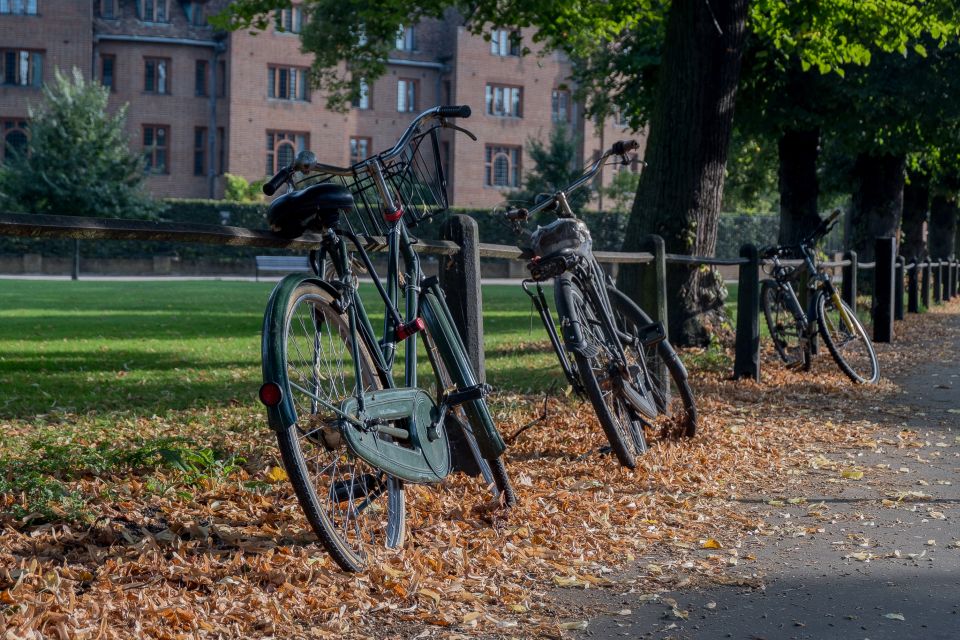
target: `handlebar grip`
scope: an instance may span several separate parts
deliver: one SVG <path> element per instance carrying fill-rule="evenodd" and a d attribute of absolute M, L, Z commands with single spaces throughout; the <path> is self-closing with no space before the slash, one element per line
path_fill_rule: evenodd
<path fill-rule="evenodd" d="M 524 208 L 516 208 L 514 209 L 509 209 L 504 212 L 504 217 L 511 221 L 525 221 L 528 216 L 528 210 Z"/>
<path fill-rule="evenodd" d="M 441 106 L 437 108 L 437 113 L 440 117 L 463 118 L 470 118 L 472 111 L 469 105 L 452 105 L 450 106 Z"/>
<path fill-rule="evenodd" d="M 615 154 L 620 155 L 624 155 L 631 151 L 635 150 L 639 148 L 639 143 L 635 140 L 622 140 L 614 143 L 611 150 Z"/>
<path fill-rule="evenodd" d="M 825 221 L 828 224 L 834 221 L 838 218 L 839 218 L 842 212 L 838 207 Z"/>
<path fill-rule="evenodd" d="M 263 193 L 268 196 L 272 196 L 283 183 L 287 180 L 292 170 L 288 167 L 284 167 L 266 183 L 262 187 Z"/>

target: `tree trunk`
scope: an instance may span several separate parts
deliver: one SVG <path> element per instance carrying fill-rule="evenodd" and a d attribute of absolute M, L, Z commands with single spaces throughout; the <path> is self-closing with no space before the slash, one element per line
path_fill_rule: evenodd
<path fill-rule="evenodd" d="M 935 260 L 949 258 L 956 255 L 957 218 L 960 213 L 955 195 L 938 195 L 931 200 L 929 231 L 929 249 L 930 257 Z"/>
<path fill-rule="evenodd" d="M 780 225 L 779 230 L 779 243 L 786 245 L 794 244 L 817 228 L 820 223 L 818 208 L 819 184 L 817 173 L 820 133 L 818 129 L 810 130 L 786 130 L 780 138 L 778 143 L 779 159 Z"/>
<path fill-rule="evenodd" d="M 851 228 L 851 248 L 857 251 L 860 262 L 872 262 L 874 258 L 874 245 L 876 237 L 898 237 L 903 209 L 906 159 L 904 155 L 873 155 L 861 152 L 856 161 L 854 168 L 854 186 Z"/>
<path fill-rule="evenodd" d="M 900 253 L 908 262 L 912 260 L 922 260 L 927 254 L 926 224 L 930 205 L 930 187 L 929 180 L 926 176 L 919 174 L 911 175 L 910 183 L 905 185 L 903 199 L 902 233 L 900 249 Z"/>
<path fill-rule="evenodd" d="M 670 6 L 655 106 L 650 121 L 645 159 L 649 166 L 642 172 L 623 247 L 628 251 L 637 250 L 648 233 L 664 237 L 667 253 L 710 256 L 715 252 L 717 226 L 744 42 L 748 0 L 731 0 L 707 3 L 702 0 L 675 0 Z M 708 344 L 711 334 L 727 320 L 723 308 L 725 289 L 717 272 L 710 268 L 670 265 L 668 272 L 669 339 L 677 345 Z M 644 303 L 636 269 L 622 269 L 618 285 L 630 295 Z"/>

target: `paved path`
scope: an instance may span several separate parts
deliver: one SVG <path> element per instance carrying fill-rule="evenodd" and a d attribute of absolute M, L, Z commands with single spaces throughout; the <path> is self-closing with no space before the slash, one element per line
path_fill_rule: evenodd
<path fill-rule="evenodd" d="M 677 618 L 663 602 L 639 602 L 636 594 L 597 592 L 587 597 L 607 611 L 629 609 L 632 613 L 595 618 L 578 637 L 600 639 L 645 638 L 658 639 L 841 639 L 845 640 L 960 639 L 960 547 L 960 517 L 960 338 L 946 360 L 922 365 L 900 383 L 906 416 L 888 422 L 886 437 L 894 438 L 902 421 L 920 433 L 924 448 L 885 448 L 856 459 L 862 468 L 885 463 L 890 465 L 893 485 L 880 487 L 862 482 L 815 486 L 805 505 L 783 505 L 769 521 L 780 520 L 783 535 L 747 540 L 739 553 L 756 555 L 758 561 L 744 564 L 744 576 L 763 583 L 761 588 L 725 586 L 662 595 L 677 600 L 678 609 L 690 612 L 687 620 Z M 890 490 L 920 492 L 896 506 L 881 503 Z M 828 519 L 808 515 L 809 506 L 822 500 L 829 508 Z M 823 531 L 796 538 L 786 533 L 800 525 Z M 960 335 L 960 313 L 942 316 L 958 330 L 953 335 Z"/>

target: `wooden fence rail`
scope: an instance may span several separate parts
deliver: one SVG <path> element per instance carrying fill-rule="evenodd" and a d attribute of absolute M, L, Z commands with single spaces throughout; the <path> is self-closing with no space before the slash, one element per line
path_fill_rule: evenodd
<path fill-rule="evenodd" d="M 895 242 L 890 238 L 877 238 L 874 263 L 859 262 L 856 252 L 847 251 L 842 260 L 821 263 L 824 268 L 841 268 L 841 298 L 856 311 L 859 272 L 873 270 L 871 309 L 875 342 L 893 341 L 895 322 L 904 318 L 903 296 L 906 285 L 907 313 L 917 313 L 934 302 L 938 304 L 960 294 L 960 263 L 955 258 L 907 262 L 894 254 Z M 321 237 L 312 233 L 293 239 L 281 238 L 269 231 L 226 226 L 51 215 L 0 213 L 0 235 L 34 238 L 71 238 L 87 240 L 136 240 L 215 244 L 229 246 L 284 248 L 295 252 L 319 248 Z M 760 271 L 763 264 L 756 246 L 744 244 L 737 259 L 666 254 L 662 238 L 649 236 L 643 252 L 594 252 L 600 263 L 645 265 L 641 278 L 651 316 L 667 325 L 667 295 L 666 276 L 668 265 L 735 265 L 739 267 L 734 377 L 760 378 Z M 440 256 L 440 279 L 469 352 L 483 380 L 483 332 L 480 287 L 480 259 L 485 258 L 521 260 L 521 249 L 512 246 L 480 243 L 476 222 L 467 216 L 454 215 L 444 224 L 442 240 L 418 240 L 414 247 L 417 253 Z M 380 252 L 387 248 L 384 237 L 363 236 L 367 251 Z"/>

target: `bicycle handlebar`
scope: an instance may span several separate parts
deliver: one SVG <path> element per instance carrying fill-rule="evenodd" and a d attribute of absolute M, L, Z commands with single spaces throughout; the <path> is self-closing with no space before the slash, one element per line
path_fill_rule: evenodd
<path fill-rule="evenodd" d="M 437 106 L 423 112 L 414 119 L 394 146 L 389 150 L 375 155 L 355 165 L 348 167 L 341 167 L 312 162 L 309 166 L 301 167 L 288 166 L 279 170 L 262 188 L 264 195 L 271 196 L 291 177 L 295 170 L 303 172 L 322 172 L 337 175 L 351 175 L 356 167 L 377 160 L 384 161 L 392 158 L 400 153 L 419 129 L 420 125 L 425 121 L 434 118 L 442 121 L 447 118 L 469 118 L 472 112 L 471 108 L 467 105 L 451 105 L 447 106 Z"/>
<path fill-rule="evenodd" d="M 830 216 L 820 222 L 816 229 L 798 243 L 790 245 L 776 245 L 759 250 L 759 257 L 768 259 L 794 249 L 798 249 L 804 246 L 812 246 L 821 238 L 828 234 L 835 225 L 842 213 L 840 209 L 836 209 Z"/>

